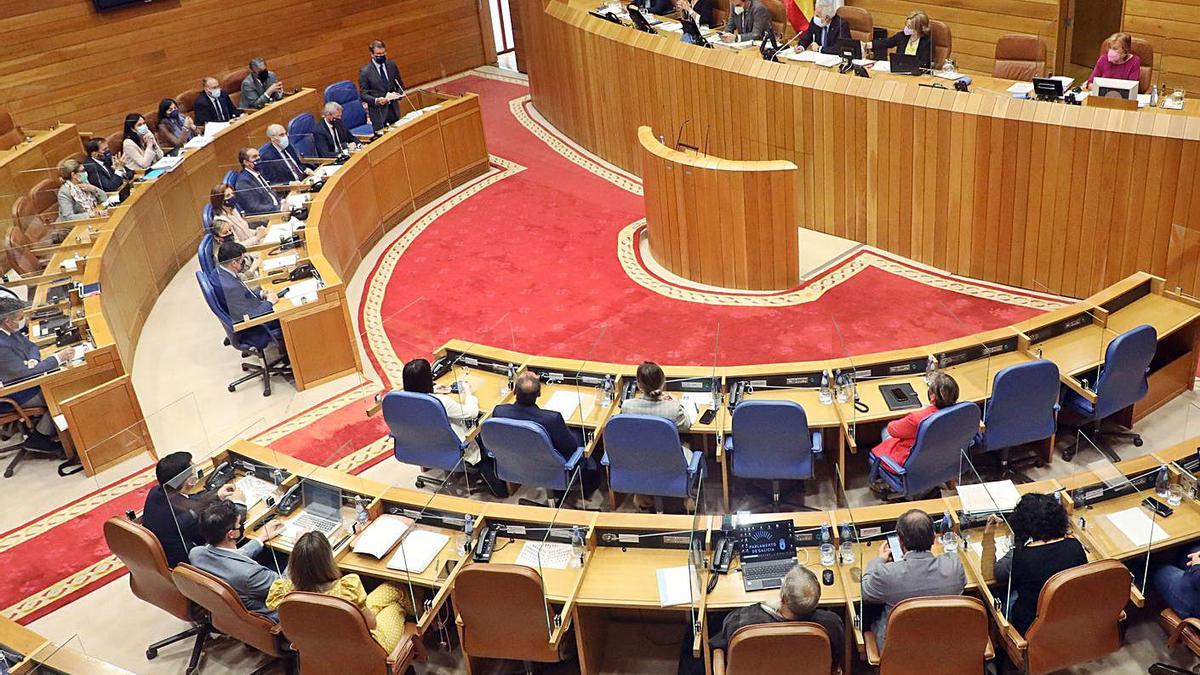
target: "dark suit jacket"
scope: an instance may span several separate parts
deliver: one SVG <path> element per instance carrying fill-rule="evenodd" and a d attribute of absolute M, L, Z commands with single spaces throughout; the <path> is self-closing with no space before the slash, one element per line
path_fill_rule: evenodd
<path fill-rule="evenodd" d="M 254 214 L 273 213 L 281 211 L 283 204 L 283 199 L 279 197 L 272 190 L 265 186 L 247 170 L 241 170 L 237 175 L 234 186 L 236 193 L 235 202 L 244 214 Z M 269 180 L 264 174 L 263 178 Z"/>
<path fill-rule="evenodd" d="M 84 167 L 86 171 L 89 183 L 107 192 L 112 193 L 118 192 L 125 181 L 124 177 L 118 174 L 106 163 L 99 162 L 91 157 L 87 157 L 84 162 Z"/>
<path fill-rule="evenodd" d="M 218 500 L 215 493 L 206 492 L 193 497 L 177 494 L 172 500 L 161 485 L 156 485 L 147 494 L 141 523 L 156 536 L 164 548 L 168 563 L 172 567 L 188 560 L 188 553 L 192 547 L 205 544 L 199 529 L 198 516 L 203 509 Z"/>
<path fill-rule="evenodd" d="M 285 184 L 295 180 L 301 180 L 305 178 L 304 169 L 314 169 L 314 165 L 304 163 L 293 146 L 289 145 L 284 151 L 292 160 L 300 174 L 295 176 L 278 149 L 273 143 L 268 143 L 261 153 L 257 167 L 261 174 L 272 184 Z"/>
<path fill-rule="evenodd" d="M 706 26 L 712 26 L 713 22 L 713 4 L 712 0 L 693 0 L 692 5 L 693 10 L 700 16 L 700 23 Z"/>
<path fill-rule="evenodd" d="M 213 273 L 214 287 L 220 298 L 224 300 L 228 312 L 233 322 L 237 323 L 247 316 L 252 318 L 270 313 L 273 309 L 272 304 L 261 296 L 261 291 L 252 289 L 233 273 L 219 265 Z"/>
<path fill-rule="evenodd" d="M 326 122 L 323 118 L 316 121 L 313 132 L 313 139 L 317 156 L 325 158 L 335 158 L 339 153 Z M 348 130 L 342 120 L 333 121 L 334 132 L 340 142 L 341 151 L 345 151 L 348 143 L 359 142 Z"/>
<path fill-rule="evenodd" d="M 906 48 L 910 37 L 901 31 L 886 39 L 873 42 L 872 47 L 876 48 L 878 47 L 895 48 L 898 53 L 903 53 Z M 932 63 L 932 54 L 933 40 L 932 35 L 927 35 L 920 40 L 917 49 L 917 58 L 922 68 L 930 68 Z"/>
<path fill-rule="evenodd" d="M 842 17 L 835 15 L 826 28 L 821 28 L 811 21 L 798 40 L 797 49 L 807 49 L 815 40 L 818 45 L 822 45 L 820 51 L 826 54 L 838 54 L 838 40 L 851 38 L 849 25 Z"/>
<path fill-rule="evenodd" d="M 228 94 L 222 91 L 219 97 L 222 114 L 218 114 L 216 107 L 207 93 L 202 91 L 195 99 L 193 111 L 195 125 L 203 125 L 211 121 L 226 122 L 242 114 L 233 103 Z"/>
<path fill-rule="evenodd" d="M 528 421 L 533 422 L 543 427 L 549 436 L 557 452 L 565 459 L 569 459 L 579 447 L 579 441 L 567 426 L 560 412 L 543 409 L 536 406 L 525 406 L 513 404 L 503 404 L 497 406 L 492 413 L 493 417 Z"/>
<path fill-rule="evenodd" d="M 383 65 L 388 79 L 383 80 L 380 76 L 377 64 L 373 61 L 360 69 L 358 86 L 361 99 L 368 107 L 368 115 L 375 130 L 379 130 L 388 124 L 399 120 L 399 100 L 382 105 L 377 105 L 374 99 L 383 97 L 387 92 L 401 92 L 404 88 L 398 67 L 393 61 L 389 60 Z"/>
<path fill-rule="evenodd" d="M 761 1 L 750 0 L 747 5 L 747 9 L 740 15 L 736 14 L 731 5 L 729 13 L 729 18 L 724 31 L 730 33 L 737 33 L 739 41 L 754 40 L 761 40 L 768 30 L 773 28 L 770 11 Z"/>
<path fill-rule="evenodd" d="M 0 382 L 5 383 L 16 380 L 39 375 L 55 369 L 60 365 L 56 357 L 41 359 L 39 348 L 22 332 L 10 333 L 0 330 Z M 40 392 L 38 386 L 15 393 L 12 398 L 19 403 L 23 403 Z M 28 360 L 38 361 L 32 369 L 25 364 Z"/>

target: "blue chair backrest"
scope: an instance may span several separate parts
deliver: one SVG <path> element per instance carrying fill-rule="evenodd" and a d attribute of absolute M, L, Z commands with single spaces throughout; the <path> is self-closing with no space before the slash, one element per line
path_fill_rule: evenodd
<path fill-rule="evenodd" d="M 436 468 L 445 471 L 460 470 L 464 444 L 453 430 L 443 404 L 433 395 L 413 392 L 393 391 L 385 395 L 382 402 L 383 417 L 395 442 L 394 455 L 399 461 L 419 466 Z"/>
<path fill-rule="evenodd" d="M 324 91 L 324 102 L 335 101 L 342 105 L 343 121 L 347 129 L 352 130 L 367 123 L 367 117 L 362 105 L 358 91 L 354 83 L 348 80 L 344 80 L 328 85 Z"/>
<path fill-rule="evenodd" d="M 205 232 L 209 233 L 213 233 L 213 211 L 211 203 L 205 203 L 202 209 L 202 221 Z"/>
<path fill-rule="evenodd" d="M 202 270 L 196 272 L 196 277 L 206 304 L 218 320 L 230 341 L 231 346 L 240 350 L 244 347 L 238 334 L 232 327 L 232 321 L 211 280 L 210 276 Z"/>
<path fill-rule="evenodd" d="M 302 157 L 309 156 L 316 156 L 315 145 L 313 135 L 315 120 L 311 113 L 301 113 L 290 120 L 287 126 L 287 133 L 290 143 Z"/>
<path fill-rule="evenodd" d="M 1049 438 L 1056 431 L 1056 408 L 1060 387 L 1059 372 L 1056 364 L 1045 359 L 1006 367 L 998 372 L 994 378 L 992 396 L 986 405 L 984 417 L 985 430 L 983 435 L 985 447 L 990 451 L 1013 447 Z"/>
<path fill-rule="evenodd" d="M 1104 366 L 1095 388 L 1097 399 L 1096 416 L 1102 418 L 1115 414 L 1140 400 L 1148 392 L 1147 372 L 1157 349 L 1157 334 L 1154 326 L 1140 325 L 1118 336 L 1108 344 L 1105 354 Z"/>
<path fill-rule="evenodd" d="M 216 264 L 214 256 L 214 250 L 215 238 L 211 232 L 207 232 L 202 238 L 198 246 L 197 254 L 199 263 L 201 270 L 205 276 L 205 281 L 211 282 L 212 276 L 215 272 Z"/>
<path fill-rule="evenodd" d="M 558 490 L 566 490 L 567 476 L 564 459 L 557 452 L 544 428 L 532 421 L 497 418 L 490 418 L 483 422 L 480 433 L 485 447 L 495 457 L 497 477 L 507 482 Z"/>
<path fill-rule="evenodd" d="M 808 427 L 806 412 L 799 404 L 789 401 L 745 401 L 734 409 L 732 424 L 733 434 L 732 468 L 734 475 L 745 478 L 802 480 L 813 477 L 812 437 Z"/>
<path fill-rule="evenodd" d="M 921 495 L 949 480 L 958 478 L 962 459 L 962 452 L 970 443 L 978 431 L 980 418 L 980 411 L 977 405 L 969 401 L 959 403 L 937 411 L 920 423 L 912 450 L 904 465 L 906 495 Z"/>
<path fill-rule="evenodd" d="M 239 172 L 234 170 L 227 171 L 222 180 L 223 183 L 232 187 L 235 186 L 236 182 L 237 176 Z"/>
<path fill-rule="evenodd" d="M 666 496 L 686 496 L 688 488 L 687 464 L 684 459 L 677 428 L 673 422 L 657 416 L 624 413 L 613 416 L 606 424 L 603 433 L 604 449 L 610 464 L 611 486 L 614 491 L 625 493 Z"/>

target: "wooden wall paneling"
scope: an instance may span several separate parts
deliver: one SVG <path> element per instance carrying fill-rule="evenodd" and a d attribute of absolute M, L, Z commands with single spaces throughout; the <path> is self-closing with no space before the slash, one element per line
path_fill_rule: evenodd
<path fill-rule="evenodd" d="M 157 460 L 154 447 L 129 375 L 124 375 L 105 382 L 60 403 L 62 413 L 66 419 L 86 474 L 91 476 L 128 458 L 147 451 Z"/>
<path fill-rule="evenodd" d="M 54 128 L 34 135 L 31 140 L 4 152 L 0 152 L 0 222 L 11 223 L 12 207 L 18 198 L 24 195 L 39 182 L 47 178 L 59 179 L 57 167 L 61 160 L 83 151 L 77 127 L 73 124 L 61 124 Z"/>
<path fill-rule="evenodd" d="M 448 187 L 448 175 L 441 131 L 436 116 L 424 116 L 414 121 L 404 130 L 403 139 L 405 157 L 420 157 L 422 161 L 408 162 L 408 178 L 414 198 L 414 207 L 427 203 L 433 196 L 442 192 Z"/>
<path fill-rule="evenodd" d="M 1125 0 L 1121 24 L 1122 29 L 1149 41 L 1155 51 L 1155 63 L 1156 81 L 1164 82 L 1169 89 L 1182 88 L 1190 92 L 1200 92 L 1200 41 L 1200 5 L 1193 0 L 1174 2 L 1155 0 Z M 1098 50 L 1100 45 L 1096 43 L 1091 49 Z"/>
<path fill-rule="evenodd" d="M 436 113 L 442 129 L 448 173 L 452 184 L 457 185 L 468 179 L 486 172 L 489 165 L 489 159 L 478 95 L 470 94 L 450 103 Z"/>
<path fill-rule="evenodd" d="M 263 0 L 251 3 L 230 3 L 219 0 L 191 0 L 135 6 L 98 14 L 87 1 L 50 0 L 32 5 L 11 0 L 0 1 L 0 29 L 0 90 L 25 127 L 43 127 L 67 119 L 88 130 L 107 134 L 117 129 L 125 113 L 134 110 L 150 113 L 162 97 L 197 87 L 201 76 L 221 74 L 245 66 L 251 56 L 263 55 L 288 87 L 309 86 L 319 88 L 341 79 L 357 80 L 358 69 L 367 61 L 367 43 L 376 37 L 386 40 L 407 84 L 419 84 L 489 62 L 486 50 L 493 37 L 481 24 L 478 1 L 464 0 L 429 3 L 412 0 L 390 0 L 365 4 L 342 0 L 315 0 L 299 5 L 281 0 Z M 137 67 L 130 66 L 129 36 L 136 36 Z M 88 86 L 66 87 L 63 82 L 87 82 Z"/>

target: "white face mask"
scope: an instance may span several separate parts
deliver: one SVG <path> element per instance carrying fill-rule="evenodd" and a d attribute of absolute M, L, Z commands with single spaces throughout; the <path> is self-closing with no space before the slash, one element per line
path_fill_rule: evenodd
<path fill-rule="evenodd" d="M 745 10 L 744 6 L 735 6 L 734 5 L 733 10 L 735 14 L 739 15 L 743 14 Z"/>
<path fill-rule="evenodd" d="M 288 137 L 284 136 L 278 139 L 277 142 L 278 146 L 282 149 L 286 149 L 289 145 L 289 141 Z"/>
<path fill-rule="evenodd" d="M 215 99 L 219 97 L 221 91 L 219 88 L 212 90 L 207 90 L 208 97 Z"/>
<path fill-rule="evenodd" d="M 813 22 L 816 26 L 824 28 L 827 24 L 825 19 L 819 15 L 813 17 Z"/>

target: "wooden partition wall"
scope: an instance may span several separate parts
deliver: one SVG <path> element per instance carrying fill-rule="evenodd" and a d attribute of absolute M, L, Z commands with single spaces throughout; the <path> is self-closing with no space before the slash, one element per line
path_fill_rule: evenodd
<path fill-rule="evenodd" d="M 534 105 L 554 126 L 589 150 L 627 170 L 641 171 L 636 129 L 645 124 L 674 139 L 682 127 L 685 141 L 719 157 L 742 160 L 787 159 L 799 165 L 803 226 L 879 247 L 958 274 L 1038 290 L 1083 297 L 1139 270 L 1159 275 L 1190 293 L 1200 291 L 1194 232 L 1200 232 L 1200 174 L 1193 169 L 1200 152 L 1200 120 L 1192 108 L 1182 114 L 1147 110 L 1132 112 L 1013 100 L 1003 91 L 1010 83 L 977 76 L 972 93 L 918 87 L 915 79 L 877 74 L 869 79 L 837 74 L 836 70 L 760 61 L 755 53 L 700 49 L 663 36 L 649 35 L 589 17 L 583 2 L 520 0 Z M 642 88 L 623 76 L 634 63 Z"/>
<path fill-rule="evenodd" d="M 496 60 L 487 4 L 468 0 L 381 0 L 373 2 L 350 0 L 314 0 L 300 3 L 283 0 L 158 0 L 98 14 L 89 0 L 46 0 L 34 3 L 17 0 L 0 0 L 0 96 L 20 126 L 42 129 L 59 121 L 76 123 L 82 130 L 107 135 L 117 130 L 126 112 L 153 113 L 160 99 L 199 86 L 199 78 L 245 68 L 251 56 L 263 56 L 289 89 L 304 87 L 319 89 L 339 79 L 357 80 L 357 71 L 368 59 L 367 43 L 376 38 L 389 42 L 389 57 L 397 61 L 406 84 L 419 84 Z"/>
<path fill-rule="evenodd" d="M 1175 0 L 1168 2 L 1157 0 L 1124 0 L 1124 10 L 1122 29 L 1149 41 L 1155 50 L 1155 65 L 1156 81 L 1161 82 L 1171 89 L 1183 88 L 1192 96 L 1200 95 L 1200 0 Z M 1077 12 L 1086 11 L 1086 0 L 1076 0 Z"/>

